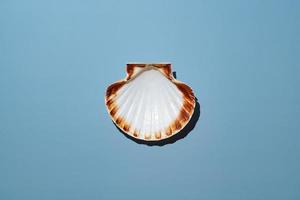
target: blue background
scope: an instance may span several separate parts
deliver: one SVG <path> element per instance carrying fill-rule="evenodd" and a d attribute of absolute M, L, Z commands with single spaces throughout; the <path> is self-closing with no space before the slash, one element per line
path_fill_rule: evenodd
<path fill-rule="evenodd" d="M 300 5 L 299 1 L 146 1 L 97 1 L 87 0 L 61 1 L 45 1 L 33 0 L 23 1 L 1 0 L 0 8 L 0 200 L 27 199 L 33 200 L 98 199 L 226 199 L 230 200 L 251 199 L 300 199 L 300 149 L 299 145 L 300 135 L 300 97 L 299 92 L 300 52 Z M 170 61 L 178 78 L 193 87 L 201 105 L 201 116 L 193 131 L 183 139 L 162 147 L 137 144 L 120 133 L 112 123 L 104 105 L 104 93 L 107 86 L 117 80 L 125 77 L 125 64 L 130 61 Z"/>

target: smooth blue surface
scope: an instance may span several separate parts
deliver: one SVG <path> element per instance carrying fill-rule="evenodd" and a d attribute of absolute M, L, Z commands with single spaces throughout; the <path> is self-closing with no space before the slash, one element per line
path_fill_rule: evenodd
<path fill-rule="evenodd" d="M 233 200 L 250 199 L 300 199 L 300 144 L 300 97 L 299 92 L 300 52 L 300 5 L 299 1 L 135 1 L 46 1 L 32 0 L 24 1 L 2 0 L 0 4 L 0 200 L 13 200 L 119 199 L 126 200 L 179 199 Z M 177 78 L 189 84 L 194 90 L 201 105 L 201 116 L 193 131 L 186 138 L 162 147 L 152 147 L 136 144 L 118 132 L 107 113 L 104 104 L 104 91 L 109 84 L 125 76 L 124 66 L 129 61 L 169 61 L 173 63 L 173 70 L 177 72 Z"/>

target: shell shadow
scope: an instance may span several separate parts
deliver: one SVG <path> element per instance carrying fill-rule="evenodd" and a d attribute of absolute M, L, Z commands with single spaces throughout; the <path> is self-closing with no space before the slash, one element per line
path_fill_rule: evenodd
<path fill-rule="evenodd" d="M 195 107 L 194 112 L 190 120 L 186 126 L 180 131 L 176 134 L 168 138 L 158 141 L 146 141 L 142 140 L 132 137 L 124 132 L 118 127 L 114 124 L 119 131 L 126 137 L 131 140 L 139 144 L 142 144 L 150 146 L 163 146 L 168 144 L 172 144 L 181 139 L 185 138 L 194 128 L 198 121 L 200 117 L 200 105 L 197 98 L 196 99 L 196 103 Z"/>

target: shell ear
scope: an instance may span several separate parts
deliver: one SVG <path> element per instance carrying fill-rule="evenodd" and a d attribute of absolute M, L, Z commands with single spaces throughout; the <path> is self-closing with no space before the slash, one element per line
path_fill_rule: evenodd
<path fill-rule="evenodd" d="M 170 63 L 165 63 L 167 64 L 155 64 L 154 66 L 158 68 L 168 79 L 172 79 L 174 78 L 172 72 L 172 68 Z"/>
<path fill-rule="evenodd" d="M 147 65 L 145 64 L 141 64 L 129 63 L 126 65 L 126 69 L 127 75 L 126 80 L 129 80 L 135 75 L 143 68 Z"/>
<path fill-rule="evenodd" d="M 134 69 L 136 66 L 136 64 L 127 64 L 126 67 L 127 65 L 126 69 L 127 73 L 128 76 L 132 76 L 133 72 L 134 74 Z"/>

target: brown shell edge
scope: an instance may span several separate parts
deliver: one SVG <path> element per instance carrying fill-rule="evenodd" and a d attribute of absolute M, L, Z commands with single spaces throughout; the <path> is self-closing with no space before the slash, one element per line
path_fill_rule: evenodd
<path fill-rule="evenodd" d="M 166 139 L 173 136 L 179 132 L 187 125 L 191 118 L 194 112 L 196 104 L 195 96 L 193 90 L 189 86 L 182 82 L 175 79 L 172 74 L 171 64 L 168 63 L 164 64 L 134 64 L 130 63 L 132 64 L 128 64 L 126 69 L 127 73 L 127 77 L 124 79 L 116 82 L 112 84 L 107 88 L 105 98 L 105 102 L 107 110 L 111 117 L 113 121 L 117 126 L 119 128 L 125 133 L 131 137 L 141 140 L 148 141 L 158 141 Z M 145 138 L 139 138 L 139 133 L 135 130 L 130 130 L 130 125 L 126 121 L 126 120 L 121 117 L 116 117 L 115 115 L 118 109 L 116 103 L 112 100 L 115 95 L 120 88 L 128 81 L 132 79 L 137 73 L 137 69 L 142 68 L 149 66 L 150 65 L 156 67 L 160 71 L 170 80 L 173 82 L 182 93 L 184 98 L 183 106 L 178 116 L 170 126 L 166 128 L 164 138 L 160 132 L 155 133 L 154 137 L 150 138 L 145 135 Z"/>

